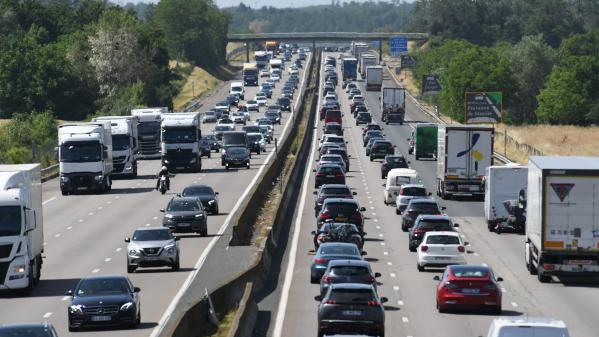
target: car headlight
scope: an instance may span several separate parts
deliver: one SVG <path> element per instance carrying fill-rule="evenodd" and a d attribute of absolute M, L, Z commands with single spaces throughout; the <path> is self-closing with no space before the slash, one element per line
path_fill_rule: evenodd
<path fill-rule="evenodd" d="M 195 218 L 199 218 L 203 217 L 203 214 L 199 213 L 201 214 L 197 214 L 196 213 Z"/>
<path fill-rule="evenodd" d="M 61 176 L 60 178 L 62 182 L 67 182 L 71 179 L 67 176 Z"/>
<path fill-rule="evenodd" d="M 164 249 L 168 255 L 174 255 L 176 251 L 176 248 L 174 243 L 172 243 L 165 246 Z"/>
<path fill-rule="evenodd" d="M 173 217 L 173 215 L 171 214 L 165 214 L 165 216 L 164 217 L 168 219 L 172 219 Z"/>
<path fill-rule="evenodd" d="M 221 151 L 222 156 L 223 155 L 227 154 L 226 153 L 226 152 L 223 148 Z"/>
<path fill-rule="evenodd" d="M 130 256 L 135 256 L 139 255 L 139 251 L 135 249 L 131 249 L 131 251 L 130 249 L 128 253 L 129 255 Z"/>
<path fill-rule="evenodd" d="M 212 200 L 208 201 L 208 204 L 211 205 L 215 203 L 215 200 Z"/>
<path fill-rule="evenodd" d="M 104 179 L 103 175 L 99 175 L 94 177 L 96 181 L 100 182 Z"/>
<path fill-rule="evenodd" d="M 75 314 L 83 314 L 84 305 L 72 305 L 70 306 L 69 307 L 69 312 Z"/>
<path fill-rule="evenodd" d="M 22 274 L 26 272 L 26 265 L 22 264 L 24 265 L 19 265 L 15 266 L 14 271 L 14 272 L 18 274 Z"/>
<path fill-rule="evenodd" d="M 120 311 L 124 311 L 128 310 L 133 307 L 134 303 L 132 302 L 128 302 L 124 304 L 120 307 Z"/>

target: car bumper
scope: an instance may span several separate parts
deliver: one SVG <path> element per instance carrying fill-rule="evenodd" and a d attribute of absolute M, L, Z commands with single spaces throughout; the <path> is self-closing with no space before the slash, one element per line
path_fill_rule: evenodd
<path fill-rule="evenodd" d="M 378 336 L 384 331 L 384 322 L 349 320 L 319 320 L 319 329 L 324 335 L 345 334 L 364 334 Z"/>
<path fill-rule="evenodd" d="M 319 279 L 320 280 L 324 274 L 328 266 L 326 265 L 313 265 L 311 268 L 311 278 Z"/>
<path fill-rule="evenodd" d="M 226 166 L 228 164 L 229 167 L 244 167 L 250 164 L 249 160 L 226 160 L 225 163 Z"/>
<path fill-rule="evenodd" d="M 456 293 L 451 293 L 439 298 L 439 306 L 446 306 L 459 307 L 465 309 L 471 309 L 483 307 L 496 307 L 501 305 L 501 298 L 499 297 L 487 294 L 479 295 L 468 295 Z"/>
<path fill-rule="evenodd" d="M 136 314 L 135 310 L 126 310 L 128 311 L 119 312 L 115 314 L 107 315 L 109 314 L 100 314 L 96 315 L 88 314 L 77 314 L 69 313 L 68 318 L 70 327 L 75 328 L 89 327 L 96 326 L 117 326 L 129 324 L 133 324 L 136 320 Z M 102 317 L 102 320 L 98 320 L 96 317 Z"/>
<path fill-rule="evenodd" d="M 458 256 L 436 255 L 429 254 L 423 255 L 419 254 L 418 259 L 418 263 L 420 266 L 437 267 L 444 267 L 449 265 L 466 264 L 464 256 Z"/>
<path fill-rule="evenodd" d="M 163 221 L 163 226 L 168 228 L 175 232 L 198 232 L 205 229 L 206 226 L 204 220 L 186 221 L 182 220 L 180 221 Z"/>
<path fill-rule="evenodd" d="M 128 264 L 137 266 L 142 267 L 158 267 L 169 266 L 173 265 L 176 261 L 176 255 L 175 254 L 171 255 L 151 256 L 128 257 Z"/>
<path fill-rule="evenodd" d="M 345 184 L 345 179 L 342 177 L 336 178 L 338 177 L 334 178 L 319 178 L 315 179 L 315 182 L 316 186 L 320 186 L 324 184 Z"/>

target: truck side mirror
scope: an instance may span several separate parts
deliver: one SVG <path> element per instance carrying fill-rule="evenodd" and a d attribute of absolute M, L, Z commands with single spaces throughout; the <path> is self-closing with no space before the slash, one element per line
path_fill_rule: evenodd
<path fill-rule="evenodd" d="M 25 233 L 27 233 L 35 229 L 37 225 L 36 222 L 36 211 L 33 209 L 29 208 L 25 208 L 25 223 L 26 221 Z"/>

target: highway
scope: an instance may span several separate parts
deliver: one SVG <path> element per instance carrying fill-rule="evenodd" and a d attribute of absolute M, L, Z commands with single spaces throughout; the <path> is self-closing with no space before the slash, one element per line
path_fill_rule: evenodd
<path fill-rule="evenodd" d="M 67 309 L 70 299 L 64 292 L 74 288 L 80 278 L 89 275 L 112 274 L 126 274 L 126 248 L 125 237 L 129 237 L 136 228 L 146 226 L 161 226 L 163 213 L 159 212 L 173 195 L 191 183 L 203 183 L 211 186 L 220 193 L 220 215 L 208 215 L 208 237 L 186 234 L 181 235 L 180 247 L 181 255 L 181 268 L 177 273 L 166 269 L 139 268 L 135 274 L 128 274 L 134 285 L 141 288 L 141 326 L 136 330 L 110 330 L 110 336 L 150 336 L 164 316 L 166 310 L 188 278 L 197 268 L 203 254 L 217 234 L 223 230 L 223 224 L 245 190 L 264 165 L 266 159 L 274 150 L 274 142 L 267 146 L 267 152 L 252 156 L 251 169 L 226 170 L 220 166 L 220 154 L 212 152 L 212 159 L 203 158 L 202 173 L 177 173 L 171 180 L 171 191 L 165 196 L 154 190 L 160 160 L 139 161 L 139 178 L 132 180 L 114 180 L 112 191 L 99 195 L 61 196 L 57 178 L 43 184 L 45 250 L 41 281 L 30 297 L 13 297 L 6 293 L 0 294 L 0 324 L 7 323 L 47 321 L 54 325 L 60 336 L 74 335 L 67 331 Z M 228 95 L 230 81 L 226 83 L 203 101 L 202 111 L 206 111 Z M 275 126 L 274 138 L 280 138 L 291 114 L 284 112 L 281 126 Z M 285 67 L 283 78 L 274 90 L 271 102 L 276 100 L 288 75 Z M 94 336 L 107 335 L 106 331 L 89 330 L 76 333 L 77 336 Z M 257 91 L 257 87 L 246 87 L 245 99 L 252 99 Z M 206 124 L 202 126 L 202 134 L 210 133 L 215 124 Z M 261 117 L 266 108 L 261 108 L 259 112 L 251 112 L 251 120 Z M 305 70 L 305 65 L 299 74 L 301 79 Z M 300 96 L 296 90 L 295 101 Z"/>
<path fill-rule="evenodd" d="M 356 127 L 354 119 L 349 112 L 348 98 L 339 85 L 337 91 L 344 114 L 345 136 L 352 169 L 347 173 L 347 183 L 356 193 L 361 205 L 367 208 L 365 227 L 367 234 L 364 250 L 369 254 L 365 258 L 372 263 L 373 272 L 381 272 L 379 294 L 389 298 L 386 308 L 386 336 L 437 337 L 459 337 L 486 336 L 490 323 L 496 316 L 474 312 L 438 314 L 435 305 L 436 275 L 441 275 L 442 269 L 418 272 L 416 266 L 416 253 L 409 252 L 407 234 L 400 229 L 401 221 L 394 208 L 383 204 L 383 181 L 380 175 L 380 160 L 371 161 L 365 156 L 361 141 L 361 127 Z M 473 264 L 486 264 L 493 268 L 497 276 L 503 277 L 503 316 L 549 316 L 566 321 L 572 337 L 596 336 L 599 329 L 599 321 L 595 320 L 596 306 L 599 300 L 596 280 L 585 280 L 575 283 L 571 280 L 542 284 L 524 268 L 524 237 L 516 234 L 497 234 L 488 232 L 483 216 L 483 202 L 465 199 L 444 201 L 439 199 L 440 204 L 447 207 L 446 213 L 460 224 L 459 231 L 468 243 L 467 262 Z M 316 137 L 321 137 L 322 123 L 317 121 L 318 132 L 313 140 L 312 158 L 308 162 L 301 198 L 295 217 L 277 288 L 267 301 L 272 312 L 268 327 L 257 327 L 257 331 L 266 331 L 265 335 L 277 337 L 300 337 L 317 334 L 317 301 L 312 298 L 318 294 L 318 285 L 309 283 L 312 242 L 311 231 L 316 228 L 313 206 L 314 174 L 311 170 L 315 160 Z M 408 145 L 406 139 L 410 137 L 411 127 L 409 123 L 402 125 L 384 125 L 384 133 L 411 162 L 411 166 L 418 171 L 429 191 L 435 192 L 436 161 L 415 161 L 414 156 L 408 156 Z M 364 82 L 358 82 L 375 120 L 380 124 L 379 92 L 365 92 Z M 424 121 L 428 118 L 408 99 L 406 121 Z M 386 73 L 385 86 L 397 86 Z"/>

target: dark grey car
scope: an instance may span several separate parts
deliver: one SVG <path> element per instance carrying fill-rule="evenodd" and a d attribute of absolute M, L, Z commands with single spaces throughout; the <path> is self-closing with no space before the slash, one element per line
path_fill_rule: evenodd
<path fill-rule="evenodd" d="M 208 210 L 212 214 L 219 215 L 219 200 L 218 198 L 219 192 L 215 192 L 210 186 L 201 184 L 193 184 L 184 188 L 181 194 L 184 197 L 194 197 L 198 198 L 201 202 L 204 209 Z"/>
<path fill-rule="evenodd" d="M 340 243 L 336 242 L 334 243 L 325 243 L 321 244 L 312 260 L 311 269 L 311 278 L 310 276 L 311 283 L 317 284 L 329 265 L 329 261 L 342 259 L 345 260 L 351 259 L 352 260 L 361 260 L 363 259 L 360 251 L 356 245 L 352 243 Z"/>
<path fill-rule="evenodd" d="M 381 273 L 373 273 L 370 266 L 369 262 L 356 260 L 336 260 L 330 262 L 328 267 L 320 281 L 320 292 L 321 296 L 324 296 L 332 284 L 345 283 L 372 284 L 377 290 L 377 285 L 376 278 L 381 277 Z"/>
<path fill-rule="evenodd" d="M 58 337 L 58 335 L 52 324 L 47 322 L 41 323 L 31 323 L 9 324 L 4 324 L 0 325 L 0 336 L 15 337 L 27 337 L 31 336 L 36 337 Z"/>
<path fill-rule="evenodd" d="M 224 165 L 227 170 L 232 167 L 245 167 L 250 170 L 250 153 L 248 149 L 244 147 L 228 147 L 225 151 L 223 158 Z"/>
<path fill-rule="evenodd" d="M 163 226 L 169 228 L 174 232 L 194 232 L 198 233 L 202 236 L 207 236 L 207 217 L 206 212 L 202 206 L 201 202 L 195 197 L 173 197 L 170 201 L 166 209 L 161 209 L 160 211 L 165 213 L 163 220 Z"/>
<path fill-rule="evenodd" d="M 385 316 L 383 303 L 388 302 L 387 298 L 383 297 L 379 298 L 374 287 L 367 284 L 343 283 L 332 284 L 324 297 L 322 298 L 318 308 L 318 337 L 323 337 L 324 335 L 345 334 L 362 334 L 374 336 L 384 337 L 385 331 Z"/>

